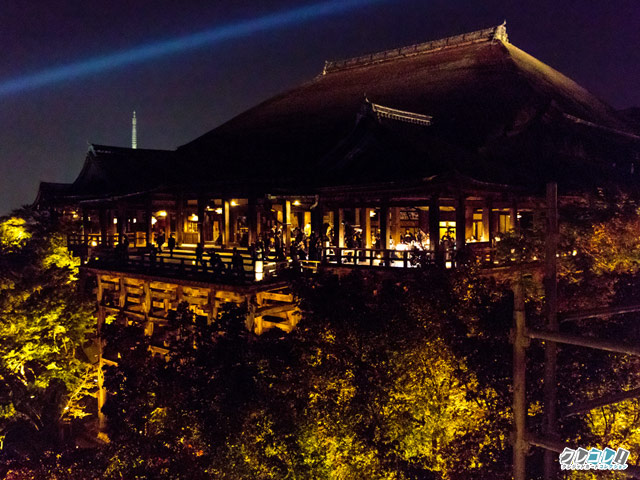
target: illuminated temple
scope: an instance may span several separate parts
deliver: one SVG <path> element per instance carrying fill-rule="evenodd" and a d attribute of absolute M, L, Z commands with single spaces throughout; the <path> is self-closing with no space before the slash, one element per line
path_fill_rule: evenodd
<path fill-rule="evenodd" d="M 426 263 L 443 268 L 455 268 L 461 253 L 484 266 L 495 266 L 491 251 L 499 237 L 544 215 L 544 183 L 556 180 L 565 198 L 609 183 L 624 184 L 634 180 L 640 158 L 639 130 L 623 116 L 568 78 L 509 43 L 505 24 L 497 27 L 346 60 L 326 62 L 315 79 L 269 99 L 172 152 L 91 144 L 82 170 L 72 184 L 42 183 L 35 205 L 65 213 L 78 228 L 68 239 L 71 250 L 83 259 L 84 271 L 95 280 L 101 322 L 110 312 L 146 322 L 150 334 L 160 331 L 168 311 L 184 300 L 199 314 L 212 319 L 225 301 L 248 305 L 247 326 L 259 333 L 274 326 L 288 332 L 296 324 L 296 311 L 285 280 L 287 270 L 361 270 L 397 273 Z M 169 242 L 176 242 L 171 254 Z"/>

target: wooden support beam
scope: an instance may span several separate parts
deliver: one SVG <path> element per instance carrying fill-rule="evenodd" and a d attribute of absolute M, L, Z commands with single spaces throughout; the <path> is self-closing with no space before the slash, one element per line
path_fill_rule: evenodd
<path fill-rule="evenodd" d="M 591 400 L 576 404 L 566 409 L 562 417 L 568 417 L 588 412 L 594 409 L 621 402 L 625 400 L 632 399 L 640 397 L 640 388 L 636 388 L 631 390 L 618 392 L 616 393 L 596 398 Z"/>
<path fill-rule="evenodd" d="M 257 207 L 257 199 L 254 197 L 250 197 L 248 200 L 247 223 L 248 223 L 248 244 L 251 245 L 256 242 L 259 236 L 259 215 Z"/>
<path fill-rule="evenodd" d="M 389 220 L 389 207 L 385 204 L 380 207 L 379 215 L 380 235 L 380 244 L 382 249 L 385 250 L 389 249 L 389 239 L 390 235 Z"/>
<path fill-rule="evenodd" d="M 472 238 L 474 235 L 473 226 L 474 228 L 474 207 L 467 204 L 465 207 L 465 238 L 468 239 Z M 475 239 L 479 241 L 481 239 Z"/>
<path fill-rule="evenodd" d="M 390 235 L 393 241 L 396 246 L 400 241 L 401 234 L 400 215 L 401 210 L 400 207 L 390 207 Z"/>
<path fill-rule="evenodd" d="M 466 240 L 465 236 L 466 234 L 466 202 L 464 196 L 460 196 L 457 200 L 455 209 L 456 227 L 456 240 L 455 238 L 456 248 L 458 251 L 464 248 Z"/>
<path fill-rule="evenodd" d="M 492 211 L 491 200 L 487 198 L 485 205 L 482 210 L 482 216 L 483 232 L 482 241 L 486 241 L 488 242 L 492 241 L 494 232 L 492 222 Z"/>
<path fill-rule="evenodd" d="M 640 304 L 632 304 L 632 305 L 613 307 L 604 307 L 574 312 L 563 313 L 557 314 L 561 322 L 581 320 L 590 318 L 607 317 L 614 315 L 640 312 Z"/>
<path fill-rule="evenodd" d="M 283 237 L 285 253 L 288 255 L 288 250 L 291 244 L 291 227 L 292 223 L 291 218 L 291 201 L 286 199 L 283 203 Z"/>
<path fill-rule="evenodd" d="M 548 341 L 548 343 L 561 343 L 614 352 L 635 355 L 640 355 L 640 346 L 622 344 L 618 341 L 610 341 L 564 333 L 538 330 L 528 330 L 527 335 L 532 338 Z"/>
<path fill-rule="evenodd" d="M 293 303 L 294 298 L 292 294 L 285 294 L 270 292 L 264 291 L 266 292 L 261 292 L 257 293 L 258 299 L 258 303 L 261 304 L 265 300 L 278 301 L 280 302 Z"/>
<path fill-rule="evenodd" d="M 440 239 L 439 235 L 440 225 L 440 212 L 439 199 L 437 196 L 433 196 L 430 200 L 429 205 L 429 232 L 430 247 L 434 254 L 435 260 L 438 265 L 442 264 L 444 260 L 440 246 Z"/>
<path fill-rule="evenodd" d="M 336 215 L 334 223 L 335 223 L 335 231 L 337 238 L 337 246 L 341 248 L 345 247 L 345 237 L 344 214 L 344 209 L 339 207 L 336 211 Z"/>
<path fill-rule="evenodd" d="M 124 308 L 126 304 L 126 300 L 127 292 L 125 282 L 125 278 L 121 276 L 119 283 L 119 300 L 118 305 L 120 308 Z"/>
<path fill-rule="evenodd" d="M 256 309 L 255 314 L 256 317 L 259 316 L 273 315 L 274 316 L 278 314 L 293 310 L 295 306 L 291 304 L 284 304 L 286 305 L 271 306 L 263 307 Z"/>
<path fill-rule="evenodd" d="M 317 236 L 320 236 L 322 232 L 323 219 L 324 215 L 324 208 L 322 204 L 318 203 L 315 208 L 311 208 L 311 228 L 312 232 L 315 232 Z"/>
<path fill-rule="evenodd" d="M 108 233 L 109 226 L 108 225 L 108 217 L 107 212 L 105 207 L 101 206 L 99 210 L 100 235 L 101 240 L 100 242 L 103 246 L 107 245 Z"/>
<path fill-rule="evenodd" d="M 184 196 L 181 191 L 176 198 L 176 241 L 178 245 L 181 245 L 184 241 L 185 218 L 184 213 Z"/>
<path fill-rule="evenodd" d="M 514 438 L 513 453 L 513 480 L 526 480 L 526 455 L 527 451 L 526 434 L 526 418 L 527 414 L 526 395 L 526 349 L 528 345 L 528 339 L 525 334 L 526 330 L 526 322 L 522 282 L 518 281 L 513 285 L 514 301 L 513 317 L 514 321 L 513 340 L 513 417 Z"/>
<path fill-rule="evenodd" d="M 145 281 L 143 285 L 143 292 L 142 311 L 147 315 L 150 313 L 151 309 L 151 295 L 150 282 L 146 281 Z"/>
<path fill-rule="evenodd" d="M 204 234 L 204 226 L 205 214 L 206 202 L 203 197 L 199 196 L 197 199 L 197 215 L 198 219 L 197 223 L 198 237 L 198 242 L 204 242 L 205 237 Z"/>
<path fill-rule="evenodd" d="M 231 243 L 230 234 L 230 203 L 228 199 L 222 199 L 222 226 L 221 230 L 222 238 L 222 247 L 225 248 Z"/>
<path fill-rule="evenodd" d="M 557 200 L 557 183 L 548 183 L 546 194 L 547 216 L 545 262 L 545 277 L 544 281 L 546 314 L 547 319 L 546 326 L 549 333 L 556 334 L 558 331 L 557 270 L 558 219 Z M 557 434 L 557 383 L 556 376 L 557 346 L 554 340 L 548 337 L 545 347 L 544 386 L 544 426 L 543 430 L 547 438 L 555 438 Z M 547 451 L 544 457 L 543 471 L 545 480 L 553 480 L 556 476 L 555 458 L 551 452 Z"/>

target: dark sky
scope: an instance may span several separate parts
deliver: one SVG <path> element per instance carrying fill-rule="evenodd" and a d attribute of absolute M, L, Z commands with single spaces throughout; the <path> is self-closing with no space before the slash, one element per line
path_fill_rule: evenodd
<path fill-rule="evenodd" d="M 268 97 L 320 74 L 325 59 L 337 59 L 434 39 L 496 25 L 506 19 L 511 42 L 577 81 L 616 108 L 640 106 L 640 0 L 539 0 L 518 1 L 478 0 L 381 0 L 350 11 L 189 50 L 0 97 L 0 215 L 34 199 L 39 181 L 73 182 L 82 167 L 88 142 L 130 147 L 131 111 L 138 111 L 138 148 L 175 149 Z M 4 0 L 0 9 L 0 90 L 5 82 L 52 67 L 68 64 L 159 41 L 314 3 L 309 1 L 273 0 L 91 0 Z"/>

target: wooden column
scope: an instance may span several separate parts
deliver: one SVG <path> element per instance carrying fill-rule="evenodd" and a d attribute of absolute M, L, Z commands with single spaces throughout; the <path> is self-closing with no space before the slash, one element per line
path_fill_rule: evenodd
<path fill-rule="evenodd" d="M 345 239 L 344 216 L 344 208 L 337 208 L 337 219 L 335 220 L 337 236 L 337 242 L 339 247 L 345 247 Z"/>
<path fill-rule="evenodd" d="M 400 211 L 401 211 L 400 207 L 393 207 L 390 209 L 391 217 L 390 224 L 391 234 L 391 238 L 396 246 L 400 242 L 401 233 L 400 222 Z"/>
<path fill-rule="evenodd" d="M 473 228 L 474 224 L 474 210 L 473 206 L 466 205 L 465 210 L 465 238 L 468 239 L 472 238 L 474 234 Z M 481 240 L 478 237 L 477 241 Z"/>
<path fill-rule="evenodd" d="M 255 197 L 250 197 L 248 200 L 248 211 L 247 215 L 248 231 L 248 244 L 250 245 L 256 242 L 259 237 L 259 215 L 257 207 L 257 201 Z"/>
<path fill-rule="evenodd" d="M 316 233 L 316 235 L 320 236 L 322 232 L 323 219 L 324 213 L 324 207 L 320 203 L 314 208 L 311 209 L 311 230 Z"/>
<path fill-rule="evenodd" d="M 222 226 L 221 230 L 222 240 L 222 247 L 225 248 L 229 246 L 230 242 L 230 203 L 228 199 L 222 199 Z"/>
<path fill-rule="evenodd" d="M 283 238 L 285 251 L 288 256 L 288 250 L 291 244 L 291 200 L 285 200 L 282 205 L 283 211 Z"/>
<path fill-rule="evenodd" d="M 456 205 L 456 209 L 455 213 L 456 217 L 456 248 L 458 251 L 464 248 L 466 241 L 465 237 L 466 231 L 466 204 L 464 196 L 460 196 L 457 200 Z"/>
<path fill-rule="evenodd" d="M 153 230 L 152 225 L 152 199 L 150 196 L 145 199 L 145 211 L 144 216 L 145 226 L 146 246 L 149 247 L 152 243 L 153 239 L 152 238 L 152 234 Z"/>
<path fill-rule="evenodd" d="M 433 196 L 430 200 L 429 205 L 429 232 L 430 247 L 434 254 L 434 257 L 437 263 L 441 260 L 441 253 L 439 233 L 440 229 L 440 212 L 439 199 L 437 196 Z"/>
<path fill-rule="evenodd" d="M 206 203 L 204 198 L 198 196 L 197 203 L 197 214 L 198 220 L 197 224 L 198 234 L 198 242 L 204 242 L 204 227 L 205 211 Z"/>
<path fill-rule="evenodd" d="M 104 323 L 106 316 L 105 308 L 102 304 L 102 299 L 103 291 L 100 277 L 98 274 L 98 293 L 97 298 L 98 302 L 97 323 L 97 336 L 96 340 L 98 349 L 98 361 L 97 382 L 98 390 L 97 394 L 98 418 L 98 430 L 103 433 L 106 429 L 106 417 L 102 410 L 103 407 L 106 402 L 107 394 L 104 384 L 104 375 L 103 366 L 104 368 L 103 356 L 104 342 L 101 335 L 102 327 Z"/>
<path fill-rule="evenodd" d="M 485 199 L 485 204 L 482 210 L 483 234 L 483 241 L 489 242 L 493 240 L 493 233 L 494 235 L 492 216 L 492 199 Z"/>
<path fill-rule="evenodd" d="M 557 183 L 548 183 L 546 191 L 547 215 L 547 223 L 545 261 L 545 276 L 544 280 L 547 323 L 547 332 L 557 332 L 559 328 L 557 314 L 558 309 L 557 300 L 557 255 L 558 233 Z M 544 431 L 547 440 L 556 440 L 557 432 L 557 393 L 556 372 L 557 346 L 556 342 L 547 340 L 545 346 L 544 393 Z M 550 451 L 545 451 L 544 458 L 544 480 L 556 479 L 557 471 L 556 459 L 557 455 Z"/>
<path fill-rule="evenodd" d="M 101 242 L 102 246 L 107 245 L 108 231 L 108 217 L 107 213 L 106 208 L 101 206 L 99 212 L 100 234 L 101 238 Z"/>
<path fill-rule="evenodd" d="M 426 234 L 429 230 L 429 219 L 428 212 L 422 209 L 418 209 L 418 227 L 422 232 Z"/>
<path fill-rule="evenodd" d="M 177 227 L 176 236 L 176 244 L 181 245 L 184 241 L 184 196 L 182 192 L 180 192 L 177 197 L 176 202 L 176 229 Z"/>
<path fill-rule="evenodd" d="M 526 398 L 526 348 L 528 344 L 528 339 L 526 335 L 526 323 L 523 288 L 521 278 L 513 284 L 514 302 L 513 314 L 514 326 L 512 339 L 513 345 L 513 429 L 514 433 L 513 452 L 513 480 L 526 480 L 526 454 L 527 450 L 526 431 L 526 417 L 527 413 Z"/>
<path fill-rule="evenodd" d="M 371 209 L 369 208 L 360 208 L 360 228 L 362 229 L 363 247 L 366 248 L 371 248 L 371 219 L 370 215 Z"/>
<path fill-rule="evenodd" d="M 517 205 L 516 207 L 515 202 L 509 210 L 510 220 L 510 226 L 511 230 L 516 231 L 518 230 Z"/>
<path fill-rule="evenodd" d="M 379 218 L 380 232 L 380 243 L 382 249 L 389 249 L 390 226 L 389 225 L 389 213 L 390 213 L 388 205 L 382 205 L 380 208 Z"/>
<path fill-rule="evenodd" d="M 89 233 L 90 227 L 89 216 L 88 211 L 84 208 L 82 208 L 82 239 L 83 245 L 88 245 L 89 239 Z"/>

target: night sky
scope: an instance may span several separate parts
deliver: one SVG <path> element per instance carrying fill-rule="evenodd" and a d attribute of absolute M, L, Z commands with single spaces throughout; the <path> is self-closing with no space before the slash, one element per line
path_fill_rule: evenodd
<path fill-rule="evenodd" d="M 25 90 L 15 87 L 24 84 L 25 77 L 48 69 L 156 43 L 307 6 L 315 2 L 275 0 L 187 0 L 91 0 L 7 0 L 0 9 L 0 169 L 0 215 L 34 200 L 39 181 L 72 182 L 80 171 L 89 142 L 130 147 L 132 110 L 138 111 L 138 148 L 175 149 L 268 97 L 319 74 L 326 59 L 338 59 L 429 40 L 496 25 L 506 19 L 510 42 L 569 76 L 616 108 L 640 106 L 640 0 L 554 0 L 530 1 L 464 0 L 359 0 L 359 5 L 345 11 L 236 36 L 227 29 L 227 39 L 204 45 Z"/>

